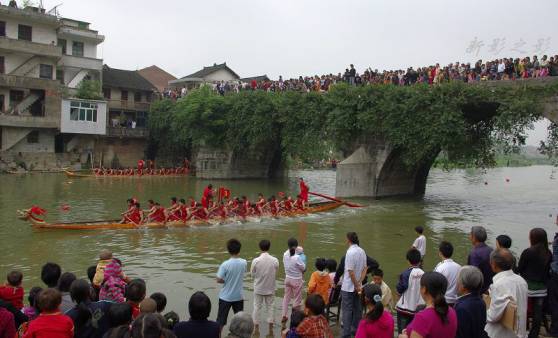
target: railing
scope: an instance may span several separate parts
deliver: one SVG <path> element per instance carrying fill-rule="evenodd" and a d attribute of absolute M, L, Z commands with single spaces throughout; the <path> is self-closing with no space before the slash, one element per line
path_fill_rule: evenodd
<path fill-rule="evenodd" d="M 121 127 L 117 127 L 107 126 L 107 135 L 109 136 L 118 137 L 122 137 L 143 138 L 148 137 L 149 133 L 148 129 L 146 128 L 141 127 L 133 128 Z"/>
<path fill-rule="evenodd" d="M 122 100 L 110 99 L 112 100 L 108 100 L 109 104 L 109 108 L 122 109 L 131 109 L 143 111 L 147 112 L 149 110 L 151 102 L 136 102 L 128 100 Z"/>

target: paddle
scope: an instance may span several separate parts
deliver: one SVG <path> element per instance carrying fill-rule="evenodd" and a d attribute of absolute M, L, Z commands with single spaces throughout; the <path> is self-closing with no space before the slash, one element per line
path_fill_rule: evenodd
<path fill-rule="evenodd" d="M 309 192 L 309 194 L 327 199 L 333 201 L 342 203 L 347 206 L 354 208 L 365 207 L 362 205 L 356 204 L 344 201 L 333 197 L 317 193 L 311 192 Z"/>

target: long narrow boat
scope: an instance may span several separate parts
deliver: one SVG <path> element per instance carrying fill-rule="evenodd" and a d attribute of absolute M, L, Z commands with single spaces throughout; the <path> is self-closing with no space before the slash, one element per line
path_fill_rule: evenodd
<path fill-rule="evenodd" d="M 179 174 L 159 175 L 153 175 L 149 174 L 139 175 L 136 174 L 132 175 L 99 175 L 91 174 L 77 173 L 79 172 L 65 170 L 64 172 L 68 178 L 74 178 L 150 178 L 181 177 L 185 177 L 189 175 L 185 174 Z"/>
<path fill-rule="evenodd" d="M 245 218 L 236 217 L 224 219 L 192 220 L 185 222 L 149 223 L 138 225 L 131 223 L 120 223 L 116 220 L 104 221 L 82 222 L 62 223 L 49 223 L 37 221 L 27 215 L 20 213 L 20 218 L 30 222 L 35 229 L 53 229 L 76 230 L 122 229 L 166 228 L 174 228 L 222 224 L 229 224 L 234 222 L 257 221 L 261 219 L 268 219 L 277 218 L 292 217 L 328 211 L 335 209 L 343 205 L 341 202 L 321 202 L 311 204 L 307 209 L 280 213 L 278 216 L 274 217 L 266 215 L 260 217 L 254 216 L 249 216 Z"/>

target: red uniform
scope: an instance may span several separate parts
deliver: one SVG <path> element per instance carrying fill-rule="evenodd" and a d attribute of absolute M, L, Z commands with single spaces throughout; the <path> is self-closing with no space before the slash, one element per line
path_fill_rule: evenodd
<path fill-rule="evenodd" d="M 295 203 L 295 205 L 296 209 L 303 210 L 304 208 L 304 200 L 303 202 L 302 198 L 298 198 Z"/>
<path fill-rule="evenodd" d="M 139 224 L 141 220 L 141 216 L 140 211 L 141 210 L 135 209 L 131 211 L 126 217 L 127 220 L 136 224 Z"/>
<path fill-rule="evenodd" d="M 290 211 L 291 210 L 293 205 L 292 201 L 287 199 L 288 200 L 285 200 L 283 204 L 284 208 L 286 211 Z"/>
<path fill-rule="evenodd" d="M 204 208 L 208 208 L 209 206 L 209 199 L 212 198 L 212 189 L 211 189 L 208 187 L 206 187 L 203 192 L 201 203 Z"/>
<path fill-rule="evenodd" d="M 29 322 L 29 325 L 27 331 L 24 336 L 26 338 L 73 338 L 74 334 L 74 325 L 71 318 L 58 312 L 59 313 L 45 314 L 41 313 L 37 318 Z"/>
<path fill-rule="evenodd" d="M 155 222 L 161 223 L 165 222 L 165 215 L 164 208 L 159 206 L 157 206 L 155 211 L 153 215 L 152 216 L 152 220 Z"/>
<path fill-rule="evenodd" d="M 0 299 L 10 303 L 18 310 L 22 310 L 23 306 L 24 289 L 21 287 L 14 287 L 10 285 L 6 285 L 4 286 L 0 286 Z"/>
<path fill-rule="evenodd" d="M 305 182 L 301 180 L 299 184 L 300 188 L 300 195 L 304 202 L 308 202 L 308 198 L 309 188 L 305 183 Z"/>
<path fill-rule="evenodd" d="M 278 212 L 279 208 L 278 201 L 276 200 L 272 200 L 270 203 L 270 208 L 272 215 L 274 215 L 275 216 Z"/>

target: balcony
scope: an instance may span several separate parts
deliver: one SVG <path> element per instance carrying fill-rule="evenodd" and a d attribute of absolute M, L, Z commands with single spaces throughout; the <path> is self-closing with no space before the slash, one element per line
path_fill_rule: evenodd
<path fill-rule="evenodd" d="M 149 111 L 150 107 L 150 103 L 148 102 L 135 102 L 128 100 L 109 100 L 109 109 L 118 109 L 143 111 L 145 112 Z"/>
<path fill-rule="evenodd" d="M 98 43 L 104 42 L 104 36 L 97 33 L 99 32 L 93 30 L 76 27 L 68 26 L 61 26 L 58 31 L 59 36 L 64 37 L 73 38 L 77 37 L 82 39 L 86 39 Z"/>
<path fill-rule="evenodd" d="M 4 74 L 0 74 L 0 87 L 30 88 L 35 89 L 40 89 L 50 91 L 49 96 L 54 96 L 58 95 L 58 90 L 60 86 L 59 82 L 55 80 L 28 77 L 13 75 Z"/>
<path fill-rule="evenodd" d="M 103 63 L 101 59 L 90 58 L 84 57 L 78 57 L 70 55 L 63 55 L 59 63 L 59 66 L 69 67 L 83 69 L 88 69 L 93 70 L 102 71 Z"/>
<path fill-rule="evenodd" d="M 35 128 L 46 128 L 55 129 L 59 128 L 60 121 L 58 119 L 51 117 L 45 117 L 25 115 L 16 115 L 0 114 L 0 126 L 9 127 Z"/>
<path fill-rule="evenodd" d="M 0 37 L 0 50 L 8 52 L 12 52 L 21 53 L 51 57 L 60 58 L 62 55 L 62 48 L 54 45 L 32 42 L 23 40 L 13 39 L 6 37 Z"/>
<path fill-rule="evenodd" d="M 125 138 L 123 137 L 132 138 L 146 138 L 149 136 L 149 132 L 147 128 L 143 128 L 139 127 L 135 128 L 120 127 L 116 127 L 108 126 L 106 130 L 107 136 Z"/>

